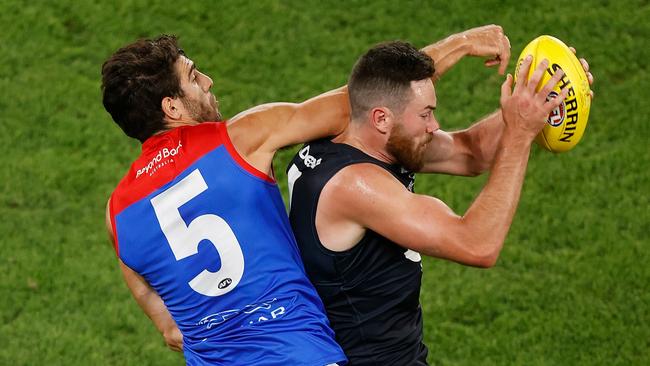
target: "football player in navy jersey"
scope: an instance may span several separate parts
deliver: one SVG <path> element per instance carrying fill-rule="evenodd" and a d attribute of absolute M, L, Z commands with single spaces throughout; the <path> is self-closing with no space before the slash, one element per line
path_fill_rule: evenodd
<path fill-rule="evenodd" d="M 183 351 L 188 364 L 326 365 L 334 363 L 345 364 L 346 360 L 329 326 L 322 303 L 306 276 L 272 171 L 272 159 L 278 148 L 341 133 L 348 124 L 350 110 L 346 86 L 336 89 L 300 103 L 274 103 L 253 107 L 223 123 L 212 88 L 212 80 L 200 71 L 178 46 L 174 36 L 162 36 L 155 39 L 139 40 L 116 51 L 102 66 L 103 105 L 127 136 L 138 139 L 142 144 L 142 153 L 134 162 L 109 199 L 106 213 L 107 225 L 126 282 L 137 302 L 163 335 L 170 348 Z M 489 26 L 470 30 L 443 40 L 424 49 L 427 54 L 441 60 L 438 69 L 441 73 L 465 55 L 489 57 L 487 65 L 499 65 L 503 72 L 509 58 L 509 45 L 500 27 Z"/>
<path fill-rule="evenodd" d="M 438 60 L 404 42 L 388 42 L 372 48 L 356 62 L 348 83 L 351 107 L 351 123 L 341 135 L 309 142 L 296 154 L 288 168 L 291 205 L 290 219 L 307 273 L 323 300 L 337 340 L 347 355 L 351 365 L 426 365 L 427 349 L 423 342 L 421 309 L 419 299 L 421 280 L 421 254 L 479 267 L 492 267 L 497 260 L 517 206 L 533 139 L 544 126 L 549 113 L 561 103 L 567 94 L 566 90 L 553 100 L 546 97 L 562 76 L 561 70 L 535 91 L 548 65 L 546 59 L 537 66 L 531 66 L 532 57 L 525 58 L 519 70 L 519 83 L 513 87 L 513 78 L 508 74 L 501 88 L 501 109 L 465 130 L 449 133 L 442 130 L 435 116 L 437 100 L 433 81 L 447 69 L 438 70 Z M 465 214 L 460 216 L 435 197 L 413 193 L 414 172 L 475 176 L 489 169 L 491 173 L 485 185 Z M 536 69 L 528 82 L 526 77 L 531 67 Z M 591 82 L 587 61 L 581 60 Z"/>

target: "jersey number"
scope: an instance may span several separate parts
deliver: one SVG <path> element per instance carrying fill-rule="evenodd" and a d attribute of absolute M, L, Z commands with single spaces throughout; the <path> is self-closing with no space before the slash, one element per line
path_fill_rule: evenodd
<path fill-rule="evenodd" d="M 242 278 L 244 267 L 244 259 L 240 245 L 230 226 L 219 216 L 212 214 L 206 214 L 196 217 L 187 226 L 179 211 L 180 207 L 209 188 L 198 168 L 170 188 L 150 200 L 161 228 L 174 254 L 177 261 L 198 253 L 198 246 L 201 241 L 209 240 L 219 253 L 221 261 L 221 268 L 216 272 L 211 272 L 205 269 L 191 280 L 189 284 L 194 291 L 207 296 L 221 296 L 233 290 Z"/>

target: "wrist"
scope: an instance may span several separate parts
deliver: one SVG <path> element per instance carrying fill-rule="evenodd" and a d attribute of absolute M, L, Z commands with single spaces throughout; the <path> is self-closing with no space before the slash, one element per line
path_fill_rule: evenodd
<path fill-rule="evenodd" d="M 467 37 L 459 34 L 454 34 L 436 43 L 423 48 L 422 51 L 434 60 L 435 73 L 433 77 L 434 81 L 438 79 L 449 69 L 470 52 L 471 46 Z"/>
<path fill-rule="evenodd" d="M 531 134 L 526 131 L 522 131 L 518 129 L 506 128 L 503 133 L 500 143 L 501 148 L 507 148 L 510 150 L 516 149 L 529 150 L 532 145 L 535 136 L 531 136 Z"/>

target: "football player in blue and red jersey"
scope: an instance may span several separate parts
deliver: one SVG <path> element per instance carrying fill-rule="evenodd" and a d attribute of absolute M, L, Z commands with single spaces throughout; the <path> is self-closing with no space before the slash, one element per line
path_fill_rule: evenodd
<path fill-rule="evenodd" d="M 107 206 L 107 222 L 124 277 L 135 298 L 173 347 L 182 348 L 188 365 L 218 364 L 239 365 L 312 365 L 345 364 L 346 357 L 335 341 L 320 299 L 305 274 L 279 191 L 273 177 L 271 164 L 274 153 L 281 147 L 340 132 L 348 119 L 347 95 L 344 87 L 299 104 L 283 103 L 263 105 L 240 114 L 227 122 L 222 122 L 215 96 L 211 92 L 212 83 L 179 48 L 174 36 L 162 36 L 152 40 L 141 40 L 120 49 L 105 62 L 102 69 L 103 105 L 127 135 L 142 141 L 142 152 L 112 194 Z"/>

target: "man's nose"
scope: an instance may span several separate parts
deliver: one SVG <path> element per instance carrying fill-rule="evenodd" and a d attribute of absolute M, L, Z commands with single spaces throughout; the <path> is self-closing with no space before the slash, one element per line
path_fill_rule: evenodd
<path fill-rule="evenodd" d="M 432 120 L 427 126 L 427 131 L 428 133 L 432 133 L 439 129 L 440 127 L 440 126 L 436 119 L 432 119 Z"/>
<path fill-rule="evenodd" d="M 208 92 L 211 88 L 213 85 L 213 80 L 208 76 L 204 74 L 203 77 L 204 77 L 203 84 L 205 93 L 206 92 Z"/>

